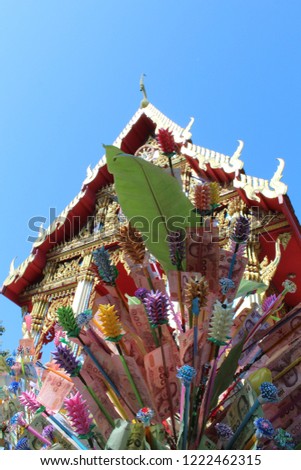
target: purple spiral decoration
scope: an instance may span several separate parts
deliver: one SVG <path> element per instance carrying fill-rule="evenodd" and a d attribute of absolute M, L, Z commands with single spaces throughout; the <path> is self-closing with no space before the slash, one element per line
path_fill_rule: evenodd
<path fill-rule="evenodd" d="M 186 248 L 185 243 L 185 235 L 183 231 L 179 230 L 178 231 L 174 231 L 170 232 L 167 236 L 167 240 L 169 247 L 170 259 L 172 264 L 176 266 L 179 271 L 182 267 L 182 261 L 184 260 L 185 256 L 185 252 Z"/>
<path fill-rule="evenodd" d="M 146 309 L 147 314 L 152 328 L 155 328 L 161 325 L 168 323 L 169 301 L 168 297 L 163 293 L 157 290 L 156 292 L 152 291 L 145 297 L 144 302 Z"/>
<path fill-rule="evenodd" d="M 52 352 L 52 354 L 54 358 L 54 362 L 60 366 L 60 368 L 63 368 L 66 372 L 72 376 L 76 376 L 79 372 L 81 367 L 79 360 L 77 359 L 73 353 L 70 348 L 67 347 L 62 344 L 58 344 L 56 352 Z"/>
<path fill-rule="evenodd" d="M 136 298 L 137 298 L 143 302 L 146 297 L 150 292 L 148 289 L 144 288 L 138 288 L 135 292 L 134 294 Z"/>
<path fill-rule="evenodd" d="M 230 234 L 230 239 L 239 244 L 248 242 L 247 241 L 250 233 L 250 223 L 249 219 L 243 216 L 239 216 L 236 221 L 234 229 L 231 235 Z"/>

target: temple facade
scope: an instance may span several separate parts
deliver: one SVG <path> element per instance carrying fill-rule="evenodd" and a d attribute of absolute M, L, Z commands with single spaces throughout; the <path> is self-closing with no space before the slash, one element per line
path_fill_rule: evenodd
<path fill-rule="evenodd" d="M 243 214 L 251 220 L 251 233 L 246 250 L 247 262 L 244 272 L 244 280 L 264 283 L 267 287 L 266 293 L 278 295 L 282 289 L 282 283 L 289 278 L 297 285 L 297 290 L 287 294 L 279 315 L 283 315 L 301 301 L 301 265 L 294 262 L 297 256 L 301 256 L 301 238 L 300 227 L 287 193 L 287 185 L 281 181 L 285 162 L 278 158 L 278 166 L 271 181 L 245 174 L 243 158 L 243 142 L 239 141 L 235 152 L 229 156 L 193 143 L 192 136 L 193 118 L 185 128 L 173 122 L 150 103 L 145 101 L 113 144 L 126 153 L 140 157 L 163 168 L 170 168 L 168 159 L 161 149 L 157 138 L 159 129 L 168 129 L 172 134 L 177 145 L 177 151 L 172 160 L 173 171 L 187 196 L 192 197 L 196 185 L 201 182 L 217 182 L 220 194 L 220 207 L 215 217 L 219 230 L 219 243 L 222 248 L 227 246 L 230 220 L 236 214 Z M 55 339 L 56 314 L 58 307 L 71 305 L 76 315 L 87 309 L 96 310 L 100 298 L 106 291 L 99 281 L 92 258 L 92 252 L 103 246 L 109 249 L 119 272 L 117 283 L 120 290 L 132 296 L 136 288 L 119 245 L 118 231 L 126 222 L 115 192 L 113 176 L 109 173 L 104 156 L 93 169 L 89 168 L 79 193 L 47 229 L 41 231 L 27 259 L 18 267 L 11 266 L 9 274 L 2 287 L 1 293 L 20 307 L 23 318 L 30 312 L 32 321 L 31 334 L 34 338 L 36 358 L 41 358 L 43 346 Z M 27 335 L 26 326 L 22 334 Z"/>

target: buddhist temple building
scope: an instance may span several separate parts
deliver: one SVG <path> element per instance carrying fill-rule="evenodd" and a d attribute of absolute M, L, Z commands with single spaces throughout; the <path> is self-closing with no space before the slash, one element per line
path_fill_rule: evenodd
<path fill-rule="evenodd" d="M 278 157 L 271 180 L 249 175 L 243 165 L 243 141 L 239 140 L 232 156 L 205 148 L 193 142 L 193 117 L 184 128 L 175 123 L 148 101 L 142 81 L 143 99 L 139 108 L 112 145 L 106 145 L 104 155 L 93 169 L 89 167 L 78 194 L 47 229 L 41 228 L 28 257 L 16 268 L 13 261 L 0 293 L 20 307 L 22 318 L 22 336 L 16 353 L 0 355 L 2 445 L 17 449 L 75 449 L 182 449 L 292 449 L 301 447 L 301 418 L 299 405 L 301 393 L 301 307 L 301 229 L 287 192 L 283 159 Z M 42 434 L 50 423 L 58 434 L 51 441 Z M 30 433 L 24 418 L 42 431 Z M 53 347 L 49 363 L 44 356 L 48 343 Z M 120 429 L 126 438 L 115 439 Z M 78 409 L 85 418 L 78 420 Z"/>
<path fill-rule="evenodd" d="M 137 156 L 164 168 L 168 166 L 167 157 L 161 152 L 157 137 L 158 129 L 167 129 L 171 132 L 178 147 L 178 152 L 171 161 L 185 193 L 191 195 L 197 182 L 215 182 L 219 185 L 221 209 L 216 216 L 220 232 L 226 235 L 219 238 L 222 247 L 227 241 L 228 218 L 236 213 L 246 214 L 251 220 L 251 235 L 247 247 L 247 263 L 243 279 L 266 283 L 269 294 L 280 294 L 285 279 L 292 279 L 297 286 L 296 292 L 287 294 L 282 308 L 284 313 L 301 301 L 301 263 L 295 263 L 296 258 L 301 256 L 301 237 L 300 226 L 287 193 L 287 186 L 282 180 L 285 162 L 278 158 L 278 167 L 270 181 L 249 175 L 244 171 L 243 152 L 243 142 L 239 140 L 237 148 L 233 155 L 226 155 L 193 143 L 192 134 L 193 118 L 185 128 L 173 122 L 145 99 L 141 106 L 114 142 L 123 152 Z M 36 353 L 39 358 L 44 345 L 53 340 L 58 306 L 72 305 L 74 312 L 78 314 L 88 308 L 92 308 L 98 296 L 103 294 L 93 267 L 92 251 L 102 246 L 109 247 L 119 268 L 118 287 L 131 295 L 136 287 L 124 268 L 118 248 L 118 230 L 125 220 L 115 193 L 113 176 L 109 173 L 104 156 L 93 169 L 89 168 L 79 193 L 46 230 L 42 230 L 35 242 L 27 259 L 17 268 L 12 267 L 2 286 L 1 293 L 20 307 L 23 316 L 31 312 L 32 329 L 35 339 Z"/>

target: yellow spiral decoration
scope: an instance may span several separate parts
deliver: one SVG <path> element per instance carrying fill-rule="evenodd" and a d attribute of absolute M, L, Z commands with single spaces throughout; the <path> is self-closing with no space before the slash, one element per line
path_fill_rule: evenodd
<path fill-rule="evenodd" d="M 123 334 L 122 331 L 122 326 L 120 321 L 116 310 L 114 305 L 107 304 L 109 305 L 100 305 L 98 311 L 97 318 L 99 327 L 101 331 L 107 340 L 115 342 L 119 342 Z"/>
<path fill-rule="evenodd" d="M 211 204 L 214 205 L 218 205 L 219 203 L 220 197 L 219 184 L 216 182 L 211 182 L 210 184 L 210 188 Z"/>
<path fill-rule="evenodd" d="M 189 308 L 193 307 L 192 306 L 192 302 L 194 298 L 199 298 L 199 307 L 202 308 L 206 306 L 207 302 L 208 290 L 209 292 L 208 284 L 204 276 L 192 276 L 187 282 L 185 288 L 185 300 Z"/>

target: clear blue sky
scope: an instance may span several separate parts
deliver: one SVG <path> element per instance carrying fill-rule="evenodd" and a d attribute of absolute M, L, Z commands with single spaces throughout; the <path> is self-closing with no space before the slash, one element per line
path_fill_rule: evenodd
<path fill-rule="evenodd" d="M 184 127 L 194 115 L 193 140 L 197 144 L 231 155 L 237 146 L 237 138 L 245 141 L 243 156 L 246 173 L 270 179 L 276 169 L 278 156 L 285 159 L 284 181 L 289 185 L 289 195 L 300 219 L 301 207 L 299 200 L 300 175 L 301 55 L 301 0 L 162 0 L 0 0 L 0 157 L 1 249 L 0 278 L 1 284 L 7 275 L 11 259 L 17 255 L 16 266 L 29 255 L 31 244 L 26 239 L 32 234 L 27 225 L 32 216 L 45 216 L 49 222 L 49 207 L 55 207 L 58 214 L 79 192 L 88 165 L 94 166 L 103 154 L 102 143 L 111 144 L 140 105 L 139 81 L 142 71 L 146 74 L 146 87 L 150 101 L 173 120 Z M 0 295 L 0 317 L 7 330 L 3 339 L 3 347 L 14 349 L 20 336 L 20 309 Z"/>

